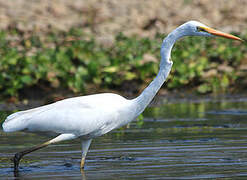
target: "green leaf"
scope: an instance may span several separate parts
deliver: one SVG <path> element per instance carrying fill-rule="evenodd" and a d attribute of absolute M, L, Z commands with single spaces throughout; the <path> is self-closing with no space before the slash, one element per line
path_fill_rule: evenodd
<path fill-rule="evenodd" d="M 21 81 L 26 84 L 30 84 L 32 82 L 32 78 L 30 76 L 26 75 L 25 75 L 21 77 Z"/>
<path fill-rule="evenodd" d="M 132 80 L 136 78 L 137 76 L 135 73 L 131 72 L 127 72 L 125 75 L 125 80 Z"/>
<path fill-rule="evenodd" d="M 102 70 L 104 71 L 102 72 L 113 73 L 117 72 L 119 68 L 116 66 L 112 66 L 110 67 L 106 67 Z"/>
<path fill-rule="evenodd" d="M 212 88 L 207 84 L 204 84 L 200 85 L 197 89 L 198 92 L 204 94 L 209 92 L 209 90 L 210 92 Z"/>
<path fill-rule="evenodd" d="M 229 86 L 229 80 L 227 76 L 225 75 L 224 75 L 221 80 L 220 83 L 221 81 L 221 87 L 225 88 Z"/>

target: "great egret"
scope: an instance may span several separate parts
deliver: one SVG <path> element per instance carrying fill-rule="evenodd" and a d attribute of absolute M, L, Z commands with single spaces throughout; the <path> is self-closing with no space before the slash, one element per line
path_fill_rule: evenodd
<path fill-rule="evenodd" d="M 170 58 L 171 51 L 174 44 L 177 40 L 185 36 L 207 36 L 211 37 L 216 36 L 220 36 L 231 39 L 242 41 L 241 39 L 235 36 L 212 29 L 201 23 L 196 21 L 189 21 L 180 26 L 170 33 L 163 41 L 161 48 L 161 59 L 160 68 L 157 76 L 143 92 L 136 98 L 129 100 L 119 95 L 110 93 L 106 93 L 77 97 L 71 98 L 59 101 L 51 104 L 28 110 L 14 113 L 8 117 L 2 125 L 5 132 L 22 131 L 28 132 L 51 133 L 57 136 L 49 141 L 29 149 L 16 153 L 14 157 L 14 168 L 15 172 L 18 171 L 19 161 L 24 155 L 54 143 L 77 138 L 80 138 L 82 143 L 82 148 L 81 169 L 84 169 L 85 160 L 89 147 L 93 138 L 103 135 L 112 130 L 127 124 L 138 117 L 144 110 L 151 101 L 166 79 L 171 69 L 173 63 Z"/>

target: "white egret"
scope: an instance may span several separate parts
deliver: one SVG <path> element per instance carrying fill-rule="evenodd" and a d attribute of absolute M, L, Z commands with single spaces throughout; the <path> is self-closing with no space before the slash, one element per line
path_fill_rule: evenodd
<path fill-rule="evenodd" d="M 196 21 L 190 21 L 180 26 L 170 33 L 163 41 L 161 48 L 161 57 L 160 68 L 157 76 L 143 92 L 137 97 L 130 100 L 116 94 L 106 93 L 84 96 L 71 98 L 59 101 L 51 104 L 28 110 L 14 113 L 8 117 L 2 125 L 5 132 L 22 131 L 28 132 L 51 133 L 51 132 L 56 135 L 56 137 L 47 142 L 29 149 L 16 153 L 14 157 L 14 170 L 18 172 L 19 161 L 24 155 L 54 143 L 77 138 L 80 138 L 82 143 L 82 148 L 81 169 L 84 169 L 85 160 L 89 147 L 93 138 L 103 135 L 112 130 L 120 127 L 129 123 L 138 117 L 148 105 L 159 90 L 169 74 L 173 63 L 170 58 L 171 51 L 174 44 L 177 40 L 185 36 L 206 36 L 211 37 L 216 36 L 220 36 L 231 39 L 242 41 L 241 39 L 235 36 L 212 29 L 201 23 Z"/>

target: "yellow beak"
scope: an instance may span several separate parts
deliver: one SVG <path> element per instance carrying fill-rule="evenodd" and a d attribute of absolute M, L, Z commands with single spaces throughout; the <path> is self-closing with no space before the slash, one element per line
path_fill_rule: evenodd
<path fill-rule="evenodd" d="M 200 27 L 200 29 L 205 31 L 211 34 L 216 36 L 220 36 L 226 38 L 236 40 L 243 42 L 245 40 L 240 39 L 240 38 L 230 34 L 219 31 L 208 27 Z"/>

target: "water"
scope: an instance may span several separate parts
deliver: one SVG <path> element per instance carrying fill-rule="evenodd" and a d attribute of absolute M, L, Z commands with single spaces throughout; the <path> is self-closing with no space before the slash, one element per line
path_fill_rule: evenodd
<path fill-rule="evenodd" d="M 160 105 L 149 107 L 144 114 L 144 121 L 134 122 L 127 127 L 116 130 L 104 136 L 94 139 L 87 157 L 85 170 L 82 174 L 79 168 L 80 164 L 81 150 L 80 140 L 75 140 L 53 145 L 24 157 L 20 164 L 20 171 L 17 178 L 14 177 L 12 164 L 10 160 L 14 153 L 28 147 L 47 141 L 47 137 L 22 133 L 16 133 L 6 134 L 0 131 L 0 179 L 46 179 L 50 178 L 55 179 L 205 179 L 228 178 L 247 179 L 247 173 L 247 102 L 245 98 L 237 99 L 216 101 L 210 100 L 196 101 L 173 101 L 170 103 L 157 103 Z"/>

